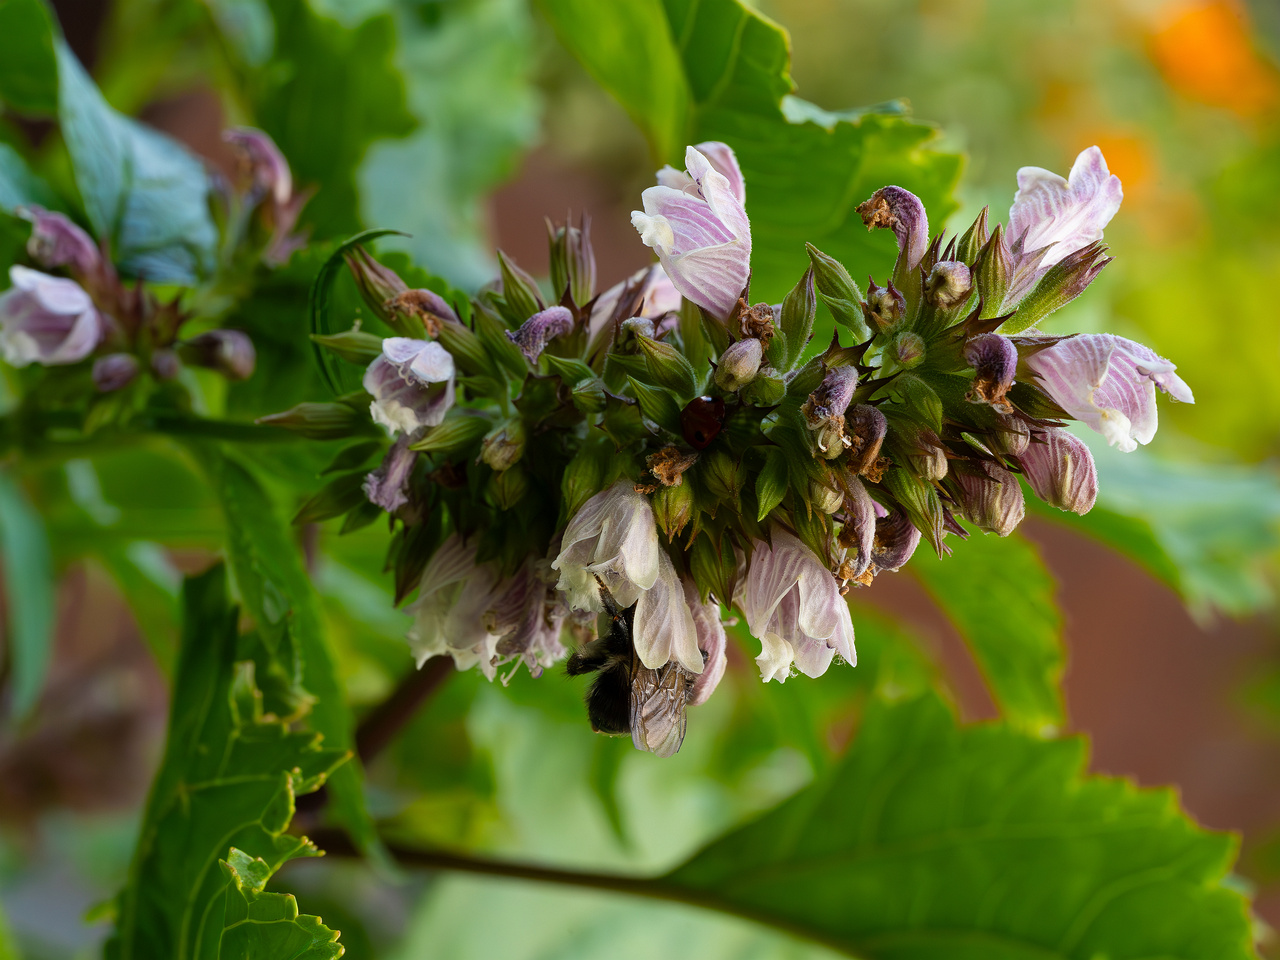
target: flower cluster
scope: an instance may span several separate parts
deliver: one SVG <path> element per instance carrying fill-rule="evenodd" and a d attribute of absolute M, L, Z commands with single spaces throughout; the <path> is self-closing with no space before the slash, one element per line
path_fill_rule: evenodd
<path fill-rule="evenodd" d="M 883 187 L 858 208 L 867 227 L 892 230 L 900 252 L 890 274 L 862 291 L 841 263 L 809 245 L 810 267 L 780 305 L 750 302 L 751 240 L 744 178 L 729 146 L 708 142 L 687 149 L 685 171 L 663 168 L 632 222 L 660 263 L 598 293 L 587 221 L 551 228 L 551 295 L 504 256 L 499 280 L 469 299 L 446 288 L 412 289 L 358 246 L 346 258 L 372 316 L 398 335 L 383 339 L 360 329 L 318 339 L 341 357 L 366 363 L 363 394 L 276 415 L 271 422 L 334 438 L 363 403 L 393 443 L 369 473 L 356 462 L 314 501 L 366 520 L 370 503 L 392 514 L 397 602 L 415 594 L 410 642 L 419 659 L 446 654 L 493 677 L 501 664 L 524 662 L 535 675 L 576 647 L 568 671 L 596 674 L 587 699 L 592 726 L 664 756 L 679 748 L 688 707 L 709 697 L 726 668 L 724 617 L 734 607 L 761 646 L 756 661 L 764 681 L 821 675 L 836 661 L 855 664 L 854 631 L 845 594 L 905 565 L 922 540 L 943 555 L 946 536 L 1013 532 L 1025 514 L 1023 484 L 1056 508 L 1084 514 L 1095 502 L 1098 478 L 1088 449 L 1064 424 L 1078 419 L 1127 451 L 1156 432 L 1156 388 L 1189 403 L 1193 397 L 1170 363 L 1139 344 L 1110 335 L 1046 336 L 1033 327 L 1082 292 L 1108 263 L 1101 233 L 1120 205 L 1121 188 L 1096 147 L 1083 151 L 1067 179 L 1034 167 L 1021 170 L 1008 225 L 990 228 L 986 210 L 961 237 L 931 236 L 921 200 L 898 186 Z M 840 327 L 818 356 L 807 350 L 820 302 Z M 359 485 L 368 501 L 356 504 L 336 493 Z"/>
<path fill-rule="evenodd" d="M 183 303 L 184 293 L 162 302 L 141 278 L 129 284 L 119 276 L 105 248 L 65 215 L 32 205 L 18 211 L 33 224 L 26 252 L 38 269 L 15 264 L 10 270 L 11 288 L 0 297 L 0 351 L 11 366 L 71 366 L 92 359 L 92 385 L 98 395 L 120 394 L 138 384 L 174 381 L 185 364 L 212 369 L 232 380 L 247 380 L 255 370 L 256 356 L 252 341 L 242 330 L 209 329 L 183 336 L 185 325 L 196 317 Z M 229 255 L 278 266 L 304 241 L 292 231 L 309 193 L 295 193 L 288 164 L 267 134 L 249 129 L 232 129 L 224 135 L 241 160 L 236 184 L 219 182 Z"/>

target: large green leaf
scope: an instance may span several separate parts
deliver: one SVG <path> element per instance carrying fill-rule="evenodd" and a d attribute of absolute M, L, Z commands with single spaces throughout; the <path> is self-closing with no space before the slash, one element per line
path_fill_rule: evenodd
<path fill-rule="evenodd" d="M 228 858 L 221 865 L 229 883 L 222 938 L 217 960 L 256 960 L 263 957 L 272 960 L 335 960 L 343 955 L 344 949 L 337 941 L 340 932 L 325 927 L 318 916 L 299 915 L 294 895 L 265 891 L 264 887 L 276 868 L 261 858 L 254 858 L 233 847 Z"/>
<path fill-rule="evenodd" d="M 303 837 L 284 833 L 294 813 L 295 796 L 316 790 L 346 755 L 345 751 L 321 749 L 315 732 L 291 732 L 285 723 L 263 716 L 261 695 L 254 684 L 252 663 L 237 663 L 238 613 L 227 601 L 225 570 L 220 565 L 185 584 L 183 634 L 165 754 L 149 797 L 127 886 L 119 898 L 116 932 L 106 951 L 110 960 L 150 960 L 157 957 L 196 960 L 252 956 L 334 957 L 341 952 L 284 954 L 270 951 L 275 942 L 272 931 L 233 930 L 224 938 L 224 926 L 243 919 L 243 903 L 254 900 L 267 876 L 290 858 L 317 855 L 315 847 Z M 314 918 L 295 918 L 295 924 L 329 943 L 336 937 Z M 229 945 L 252 944 L 253 949 L 220 950 L 224 941 Z M 228 859 L 236 871 L 219 868 Z M 279 904 L 266 904 L 278 915 Z"/>
<path fill-rule="evenodd" d="M 361 228 L 355 174 L 371 143 L 380 139 L 406 136 L 417 124 L 405 107 L 404 82 L 392 62 L 396 33 L 391 15 L 384 14 L 369 18 L 353 29 L 315 12 L 306 0 L 269 0 L 275 23 L 276 50 L 270 65 L 260 73 L 254 97 L 258 124 L 272 136 L 291 164 L 296 186 L 320 188 L 302 215 L 320 239 L 351 233 Z"/>
<path fill-rule="evenodd" d="M 588 3 L 583 0 L 539 0 L 560 37 L 587 69 L 636 119 L 659 159 L 682 166 L 684 144 L 723 139 L 735 149 L 745 176 L 753 242 L 752 298 L 778 303 L 807 267 L 806 240 L 844 262 L 855 277 L 872 272 L 882 277 L 892 264 L 893 240 L 883 231 L 867 234 L 855 206 L 881 186 L 894 182 L 918 194 L 938 224 L 956 207 L 950 195 L 960 169 L 959 157 L 934 150 L 935 127 L 906 118 L 901 104 L 833 114 L 792 96 L 789 43 L 785 30 L 736 0 L 615 0 L 609 3 Z"/>
<path fill-rule="evenodd" d="M 11 708 L 14 715 L 22 718 L 34 707 L 41 692 L 51 657 L 54 619 L 54 577 L 48 536 L 43 521 L 9 473 L 0 470 L 0 552 L 3 556 L 4 587 L 7 604 L 6 644 L 10 661 L 12 692 Z"/>
<path fill-rule="evenodd" d="M 1016 533 L 1004 539 L 974 531 L 968 540 L 948 539 L 953 555 L 942 559 L 926 548 L 918 551 L 908 567 L 923 583 L 930 594 L 965 639 L 1006 719 L 1031 731 L 1049 731 L 1063 724 L 1064 714 L 1058 683 L 1063 669 L 1061 618 L 1054 599 L 1055 583 L 1034 546 Z"/>
<path fill-rule="evenodd" d="M 97 236 L 110 242 L 114 258 L 125 270 L 153 281 L 190 282 L 211 270 L 218 237 L 209 209 L 209 182 L 202 163 L 173 140 L 112 109 L 73 54 L 60 40 L 57 44 L 59 120 L 85 210 Z"/>
<path fill-rule="evenodd" d="M 1180 812 L 1172 791 L 1140 791 L 1124 781 L 1084 776 L 1085 748 L 1082 739 L 1044 741 L 998 723 L 960 729 L 940 702 L 928 696 L 895 704 L 874 701 L 848 757 L 831 776 L 806 789 L 769 814 L 719 839 L 683 865 L 655 882 L 653 893 L 703 904 L 798 932 L 866 960 L 1011 960 L 1161 958 L 1232 960 L 1254 957 L 1246 901 L 1223 883 L 1236 846 L 1231 836 L 1202 831 Z"/>
<path fill-rule="evenodd" d="M 1280 479 L 1272 466 L 1210 465 L 1179 463 L 1163 460 L 1145 451 L 1123 454 L 1088 436 L 1099 474 L 1098 506 L 1083 518 L 1044 508 L 1045 516 L 1094 536 L 1131 557 L 1180 593 L 1195 614 L 1204 616 L 1216 609 L 1238 617 L 1268 607 L 1275 598 L 1267 568 L 1280 544 Z"/>
<path fill-rule="evenodd" d="M 56 111 L 58 100 L 57 65 L 52 24 L 48 7 L 40 0 L 0 0 L 0 99 L 17 110 L 39 114 L 51 114 Z"/>
<path fill-rule="evenodd" d="M 473 289 L 490 280 L 497 272 L 489 250 L 487 199 L 490 192 L 512 173 L 519 157 L 537 136 L 540 103 L 534 81 L 537 51 L 533 27 L 525 0 L 456 0 L 432 6 L 433 16 L 400 15 L 398 59 L 404 72 L 410 109 L 423 123 L 410 138 L 375 143 L 359 173 L 362 213 L 367 223 L 393 226 L 412 235 L 410 240 L 389 242 L 412 253 L 414 260 L 459 286 Z"/>
<path fill-rule="evenodd" d="M 313 729 L 324 735 L 325 746 L 347 751 L 354 747 L 354 721 L 325 629 L 316 591 L 304 566 L 300 546 L 258 479 L 239 463 L 210 448 L 203 451 L 206 466 L 225 512 L 228 535 L 227 551 L 236 585 L 249 613 L 263 627 L 278 628 L 287 623 L 296 642 L 302 663 L 302 685 L 316 699 L 308 718 Z M 377 849 L 376 835 L 363 798 L 363 774 L 355 759 L 336 770 L 328 785 L 333 812 L 365 849 Z"/>

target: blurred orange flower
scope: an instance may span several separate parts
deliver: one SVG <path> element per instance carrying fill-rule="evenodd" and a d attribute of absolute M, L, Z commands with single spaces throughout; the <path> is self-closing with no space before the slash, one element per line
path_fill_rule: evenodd
<path fill-rule="evenodd" d="M 1169 85 L 1177 91 L 1196 100 L 1231 110 L 1243 116 L 1254 116 L 1274 107 L 1280 88 L 1276 67 L 1261 56 L 1252 41 L 1251 26 L 1242 5 L 1234 0 L 1213 0 L 1189 3 L 1177 0 L 1161 9 L 1150 43 L 1152 59 Z"/>

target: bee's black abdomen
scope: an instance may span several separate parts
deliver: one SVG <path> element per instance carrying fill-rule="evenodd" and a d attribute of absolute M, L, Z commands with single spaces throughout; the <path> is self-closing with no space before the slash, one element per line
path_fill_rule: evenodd
<path fill-rule="evenodd" d="M 595 732 L 611 735 L 629 735 L 631 731 L 630 724 L 630 707 L 631 693 L 629 677 L 626 670 L 618 665 L 601 672 L 588 690 L 586 701 L 590 721 Z"/>

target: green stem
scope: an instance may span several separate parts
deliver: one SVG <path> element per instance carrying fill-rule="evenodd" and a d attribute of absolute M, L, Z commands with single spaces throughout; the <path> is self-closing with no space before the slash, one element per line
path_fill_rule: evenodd
<path fill-rule="evenodd" d="M 402 867 L 459 872 L 494 877 L 593 889 L 713 910 L 779 930 L 791 936 L 822 945 L 854 957 L 850 943 L 834 938 L 828 938 L 812 930 L 786 920 L 751 911 L 745 906 L 724 900 L 708 892 L 674 884 L 661 877 L 651 879 L 626 875 L 562 869 L 521 862 L 474 856 L 411 846 L 384 841 L 385 849 Z M 345 832 L 334 828 L 323 828 L 309 834 L 311 840 L 330 856 L 360 856 L 359 852 Z"/>

